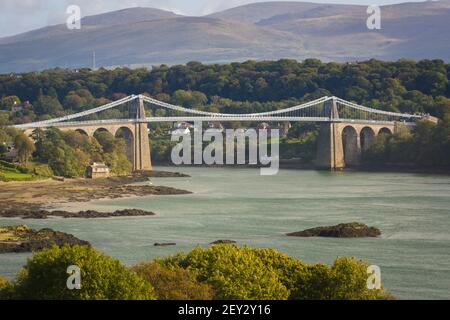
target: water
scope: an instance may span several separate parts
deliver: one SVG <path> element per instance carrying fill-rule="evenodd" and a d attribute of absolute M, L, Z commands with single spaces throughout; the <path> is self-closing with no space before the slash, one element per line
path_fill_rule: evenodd
<path fill-rule="evenodd" d="M 69 207 L 78 210 L 82 209 L 113 210 L 120 208 L 139 208 L 156 212 L 158 216 L 102 219 L 70 219 L 54 218 L 47 220 L 28 220 L 0 218 L 0 225 L 27 224 L 34 228 L 48 227 L 73 234 L 82 239 L 89 241 L 97 248 L 129 265 L 182 251 L 187 251 L 198 245 L 205 246 L 214 240 L 223 239 L 237 240 L 240 245 L 275 248 L 310 263 L 324 262 L 330 264 L 338 256 L 354 256 L 381 267 L 382 279 L 387 289 L 400 299 L 450 299 L 450 176 L 395 173 L 372 173 L 350 172 L 336 173 L 295 170 L 281 170 L 277 176 L 260 176 L 258 169 L 212 168 L 183 168 L 178 170 L 193 176 L 189 178 L 164 178 L 152 179 L 153 185 L 165 185 L 193 191 L 193 195 L 169 196 L 157 196 L 101 201 Z M 380 228 L 383 234 L 380 238 L 347 239 L 286 237 L 285 233 L 312 227 L 355 221 Z M 26 261 L 29 254 L 0 254 L 0 274 L 12 278 Z M 153 247 L 154 242 L 177 242 L 176 247 Z"/>

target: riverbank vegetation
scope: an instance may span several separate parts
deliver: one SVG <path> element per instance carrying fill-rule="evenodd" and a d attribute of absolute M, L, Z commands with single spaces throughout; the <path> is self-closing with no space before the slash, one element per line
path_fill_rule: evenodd
<path fill-rule="evenodd" d="M 200 300 L 219 299 L 234 299 L 251 300 L 255 299 L 284 300 L 326 299 L 341 300 L 389 299 L 393 298 L 383 288 L 370 290 L 367 285 L 367 263 L 351 258 L 337 258 L 331 266 L 323 264 L 308 264 L 272 249 L 258 249 L 228 245 L 215 245 L 209 248 L 197 248 L 186 254 L 180 254 L 127 268 L 118 261 L 99 252 L 92 247 L 76 246 L 53 247 L 34 254 L 13 282 L 8 282 L 0 279 L 0 298 L 11 299 L 156 299 L 164 300 L 179 299 L 196 299 Z M 67 276 L 66 270 L 69 265 L 79 266 L 81 273 L 81 290 L 68 290 L 66 286 Z"/>
<path fill-rule="evenodd" d="M 120 138 L 116 138 L 109 133 L 104 131 L 96 133 L 94 137 L 89 137 L 76 131 L 62 131 L 56 128 L 50 128 L 46 130 L 36 129 L 32 135 L 32 140 L 21 131 L 11 128 L 0 128 L 0 146 L 12 145 L 17 153 L 17 160 L 19 165 L 4 161 L 0 162 L 0 179 L 4 181 L 14 181 L 30 180 L 40 177 L 50 177 L 54 175 L 65 177 L 84 177 L 87 166 L 93 162 L 103 162 L 107 164 L 113 174 L 120 175 L 130 174 L 133 166 L 126 156 L 125 141 Z M 7 149 L 3 147 L 0 156 L 5 156 Z"/>
<path fill-rule="evenodd" d="M 418 124 L 414 131 L 403 130 L 392 135 L 381 134 L 376 137 L 373 144 L 362 156 L 366 165 L 378 166 L 381 165 L 389 166 L 390 165 L 408 167 L 419 167 L 423 168 L 430 167 L 441 167 L 450 168 L 450 112 L 437 124 L 425 121 Z"/>

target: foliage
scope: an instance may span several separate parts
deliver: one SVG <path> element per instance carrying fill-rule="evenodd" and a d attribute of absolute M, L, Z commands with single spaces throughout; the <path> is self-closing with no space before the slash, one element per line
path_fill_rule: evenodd
<path fill-rule="evenodd" d="M 19 274 L 15 282 L 9 283 L 0 278 L 0 297 L 20 299 L 145 299 L 178 300 L 240 299 L 251 300 L 255 299 L 344 300 L 394 299 L 383 288 L 371 290 L 366 286 L 369 276 L 367 263 L 346 257 L 338 257 L 332 266 L 321 264 L 308 264 L 273 249 L 261 249 L 228 245 L 215 245 L 210 248 L 197 248 L 186 254 L 182 253 L 152 262 L 139 264 L 130 270 L 116 260 L 106 256 L 88 246 L 75 246 L 53 247 L 34 254 Z M 68 290 L 66 286 L 67 275 L 66 270 L 69 265 L 77 265 L 81 271 L 81 290 Z"/>
<path fill-rule="evenodd" d="M 102 68 L 98 70 L 82 69 L 76 71 L 65 69 L 57 69 L 19 74 L 0 75 L 0 108 L 11 111 L 11 104 L 20 104 L 24 109 L 14 112 L 0 113 L 0 122 L 18 123 L 45 119 L 81 111 L 104 104 L 131 94 L 143 93 L 164 101 L 192 108 L 224 113 L 247 113 L 262 112 L 285 108 L 327 95 L 333 95 L 375 108 L 390 111 L 410 113 L 429 113 L 442 119 L 450 110 L 450 97 L 449 65 L 440 60 L 427 60 L 417 61 L 401 60 L 394 62 L 372 60 L 348 64 L 326 63 L 316 59 L 307 59 L 301 62 L 284 59 L 277 61 L 247 61 L 242 63 L 220 64 L 204 64 L 196 62 L 168 67 L 164 65 L 154 67 L 150 70 L 143 68 L 138 69 L 120 68 L 109 70 Z M 292 130 L 293 134 L 281 141 L 281 158 L 300 158 L 307 162 L 314 158 L 317 133 L 315 126 L 295 124 Z M 165 162 L 169 157 L 170 142 L 162 139 L 152 144 L 152 153 L 157 161 Z M 88 116 L 87 119 L 122 118 L 128 115 L 127 108 L 116 108 Z M 159 134 L 168 130 L 166 124 L 156 123 L 151 126 Z M 118 156 L 106 151 L 110 155 L 106 158 L 112 164 L 122 163 Z M 148 114 L 161 116 L 165 112 L 162 108 L 154 110 L 147 109 Z M 128 168 L 112 168 L 117 172 L 125 172 Z M 231 123 L 232 128 L 242 126 L 238 123 Z M 0 131 L 0 143 L 3 138 Z"/>
<path fill-rule="evenodd" d="M 364 300 L 387 299 L 393 298 L 382 289 L 384 288 L 371 290 L 367 288 L 367 282 L 368 276 L 367 272 L 368 264 L 361 261 L 358 261 L 354 258 L 345 258 L 340 257 L 335 260 L 334 264 L 330 267 L 323 264 L 310 265 L 305 268 L 301 276 L 297 278 L 296 286 L 292 293 L 292 299 L 323 300 Z"/>
<path fill-rule="evenodd" d="M 213 292 L 211 286 L 205 283 L 201 283 L 197 281 L 195 273 L 187 269 L 176 266 L 169 268 L 157 262 L 138 264 L 133 269 L 136 273 L 148 281 L 153 287 L 155 289 L 156 295 L 160 300 L 211 300 L 213 296 Z"/>
<path fill-rule="evenodd" d="M 6 96 L 1 99 L 0 100 L 0 109 L 3 110 L 11 110 L 12 107 L 21 103 L 20 99 L 16 96 Z"/>
<path fill-rule="evenodd" d="M 258 299 L 267 300 L 278 299 L 282 300 L 287 298 L 289 294 L 288 289 L 280 282 L 277 274 L 271 266 L 266 266 L 263 261 L 256 252 L 249 248 L 241 248 L 229 245 L 216 245 L 208 249 L 196 248 L 186 255 L 180 255 L 169 258 L 163 261 L 168 265 L 173 265 L 193 269 L 198 275 L 199 280 L 207 283 L 213 287 L 215 294 L 215 299 Z"/>
<path fill-rule="evenodd" d="M 2 300 L 11 299 L 13 296 L 14 289 L 12 284 L 6 279 L 0 276 L 0 300 Z"/>
<path fill-rule="evenodd" d="M 391 136 L 382 134 L 377 136 L 374 142 L 368 150 L 363 155 L 363 160 L 367 163 L 373 165 L 395 164 L 400 165 L 429 166 L 450 166 L 450 117 L 446 116 L 443 121 L 440 121 L 437 125 L 428 121 L 419 122 L 415 130 L 411 132 L 408 130 L 403 130 Z"/>
<path fill-rule="evenodd" d="M 54 174 L 52 170 L 48 164 L 38 164 L 40 165 L 36 165 L 33 169 L 34 174 L 40 177 L 50 177 L 54 176 Z"/>
<path fill-rule="evenodd" d="M 70 300 L 74 299 L 87 300 L 101 300 L 105 299 L 116 300 L 129 300 L 154 299 L 153 289 L 147 282 L 116 260 L 101 253 L 90 247 L 84 246 L 65 246 L 61 248 L 55 246 L 34 254 L 19 274 L 15 287 L 15 294 L 18 299 L 25 299 L 46 300 L 59 299 Z M 79 266 L 81 273 L 81 289 L 68 290 L 66 283 L 68 277 L 67 268 L 72 265 Z"/>
<path fill-rule="evenodd" d="M 373 60 L 348 64 L 324 63 L 316 59 L 307 59 L 301 62 L 285 59 L 277 61 L 249 61 L 241 63 L 221 64 L 203 64 L 196 62 L 169 67 L 165 65 L 155 66 L 151 70 L 141 69 L 118 68 L 111 70 L 101 68 L 95 71 L 88 69 L 73 70 L 57 69 L 13 75 L 9 74 L 0 75 L 0 96 L 5 106 L 10 107 L 12 100 L 31 102 L 32 107 L 11 116 L 13 121 L 37 117 L 41 119 L 84 110 L 130 94 L 147 93 L 154 97 L 191 108 L 202 107 L 223 112 L 258 112 L 278 109 L 294 103 L 304 102 L 325 95 L 333 95 L 362 104 L 390 111 L 413 112 L 424 112 L 443 118 L 444 111 L 449 109 L 450 88 L 448 71 L 449 65 L 440 60 L 424 60 L 416 62 L 407 60 L 388 62 Z"/>
<path fill-rule="evenodd" d="M 95 162 L 103 161 L 110 167 L 112 172 L 118 174 L 126 174 L 131 172 L 132 166 L 125 154 L 125 145 L 122 139 L 117 139 L 107 132 L 102 132 L 95 135 L 100 139 L 100 143 L 95 137 L 90 137 L 75 131 L 67 131 L 63 132 L 56 128 L 50 128 L 44 131 L 38 129 L 33 133 L 36 143 L 36 159 L 43 163 L 47 163 L 53 172 L 57 175 L 69 177 L 77 177 L 84 176 L 86 168 L 90 163 Z"/>
<path fill-rule="evenodd" d="M 31 174 L 27 168 L 22 166 L 18 165 L 5 161 L 0 160 L 0 181 L 8 182 L 9 181 L 25 181 L 34 180 L 36 177 L 32 174 Z"/>
<path fill-rule="evenodd" d="M 26 135 L 22 132 L 20 132 L 15 136 L 14 141 L 14 146 L 17 151 L 18 155 L 19 162 L 22 164 L 26 165 L 30 159 L 31 159 L 32 155 L 36 150 L 35 146 L 32 140 Z"/>
<path fill-rule="evenodd" d="M 231 245 L 217 245 L 207 249 L 197 248 L 187 254 L 179 254 L 165 259 L 160 262 L 170 267 L 177 266 L 194 270 L 198 275 L 198 280 L 211 284 L 215 292 L 215 299 L 303 299 L 385 299 L 392 298 L 382 288 L 378 290 L 367 290 L 367 264 L 352 258 L 338 258 L 331 268 L 323 264 L 309 265 L 273 249 L 256 249 L 245 247 L 241 248 Z"/>

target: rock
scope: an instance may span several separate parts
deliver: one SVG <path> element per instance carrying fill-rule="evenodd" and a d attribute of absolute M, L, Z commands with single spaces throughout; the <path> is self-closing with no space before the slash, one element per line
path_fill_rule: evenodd
<path fill-rule="evenodd" d="M 135 172 L 134 174 L 135 176 L 139 176 L 151 178 L 168 178 L 173 177 L 177 178 L 182 177 L 190 177 L 189 175 L 177 172 L 158 171 L 154 170 L 152 171 L 145 171 Z"/>
<path fill-rule="evenodd" d="M 235 244 L 238 242 L 231 240 L 217 240 L 215 241 L 210 243 L 211 245 L 220 244 Z"/>
<path fill-rule="evenodd" d="M 37 231 L 24 225 L 19 226 L 12 226 L 0 227 L 0 253 L 10 253 L 29 252 L 38 251 L 52 246 L 53 245 L 61 246 L 68 245 L 85 245 L 90 246 L 89 242 L 81 240 L 70 234 L 65 233 L 46 228 Z"/>
<path fill-rule="evenodd" d="M 20 217 L 24 219 L 45 219 L 50 216 L 54 216 L 66 218 L 96 218 L 119 217 L 144 216 L 151 216 L 155 215 L 155 213 L 138 209 L 130 209 L 118 210 L 114 212 L 100 212 L 92 210 L 83 211 L 77 212 L 71 212 L 59 210 L 55 211 L 37 210 L 22 210 L 15 209 L 11 210 L 0 211 L 0 217 Z"/>
<path fill-rule="evenodd" d="M 155 243 L 154 246 L 174 246 L 177 244 L 175 243 Z"/>
<path fill-rule="evenodd" d="M 347 238 L 370 237 L 376 237 L 381 235 L 381 231 L 374 227 L 368 227 L 367 225 L 355 222 L 351 223 L 346 223 L 333 226 L 318 227 L 304 230 L 299 232 L 288 233 L 287 236 L 305 237 L 326 237 Z"/>

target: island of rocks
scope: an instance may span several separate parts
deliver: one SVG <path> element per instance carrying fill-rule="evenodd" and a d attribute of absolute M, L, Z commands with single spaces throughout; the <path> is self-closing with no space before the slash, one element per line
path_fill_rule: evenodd
<path fill-rule="evenodd" d="M 236 244 L 237 242 L 233 240 L 217 240 L 215 241 L 210 243 L 210 245 L 226 244 Z"/>
<path fill-rule="evenodd" d="M 352 223 L 347 223 L 339 224 L 334 226 L 330 226 L 318 227 L 304 230 L 298 232 L 288 233 L 287 236 L 304 237 L 324 237 L 347 238 L 372 237 L 376 237 L 381 235 L 381 231 L 374 227 L 370 227 L 366 225 L 361 223 L 354 222 Z"/>
<path fill-rule="evenodd" d="M 72 235 L 46 228 L 45 229 L 37 230 L 32 229 L 24 225 L 17 226 L 10 226 L 0 227 L 0 253 L 11 253 L 32 252 L 41 250 L 55 245 L 59 246 L 70 245 L 83 245 L 90 246 L 89 242 L 81 240 Z"/>
<path fill-rule="evenodd" d="M 156 214 L 155 213 L 138 209 L 129 209 L 119 210 L 112 212 L 100 212 L 92 210 L 83 211 L 75 212 L 71 212 L 59 210 L 54 211 L 40 210 L 28 210 L 13 209 L 7 210 L 0 211 L 0 217 L 4 217 L 8 218 L 15 217 L 19 217 L 23 219 L 46 219 L 50 217 L 75 218 L 97 218 L 120 217 L 152 216 Z"/>

